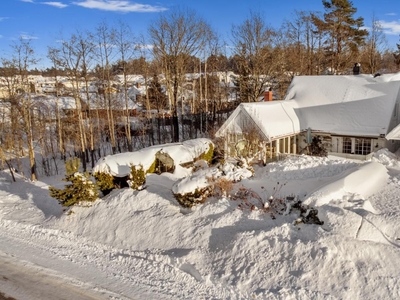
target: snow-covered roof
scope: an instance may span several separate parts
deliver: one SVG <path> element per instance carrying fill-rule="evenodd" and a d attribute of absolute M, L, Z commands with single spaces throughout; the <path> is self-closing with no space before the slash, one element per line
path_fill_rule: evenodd
<path fill-rule="evenodd" d="M 126 79 L 127 83 L 144 83 L 145 81 L 144 76 L 142 75 L 136 75 L 132 74 L 134 75 L 126 75 Z M 115 78 L 117 82 L 123 83 L 124 81 L 124 75 L 116 75 Z"/>
<path fill-rule="evenodd" d="M 57 97 L 52 95 L 42 95 L 38 96 L 33 96 L 32 99 L 35 103 L 42 103 L 42 104 L 50 106 L 52 109 L 56 109 L 57 105 Z M 76 102 L 74 98 L 72 97 L 59 97 L 58 100 L 59 109 L 76 109 Z"/>
<path fill-rule="evenodd" d="M 300 124 L 293 107 L 292 103 L 287 103 L 284 101 L 275 101 L 271 102 L 251 103 L 241 103 L 238 107 L 221 128 L 217 134 L 219 136 L 226 130 L 234 132 L 241 132 L 241 128 L 246 129 L 255 125 L 264 136 L 266 139 L 274 139 L 283 136 L 293 134 L 300 132 Z"/>
<path fill-rule="evenodd" d="M 139 88 L 135 86 L 132 86 L 132 87 L 128 89 L 128 96 L 132 99 L 136 99 L 136 95 L 140 95 L 142 96 L 146 95 L 146 87 L 144 85 Z"/>
<path fill-rule="evenodd" d="M 299 76 L 294 78 L 283 101 L 276 101 L 257 103 L 242 103 L 216 134 L 220 137 L 226 130 L 235 132 L 237 122 L 241 122 L 241 115 L 246 115 L 254 121 L 266 137 L 272 140 L 281 136 L 291 135 L 310 128 L 314 131 L 318 131 L 342 135 L 369 136 L 378 136 L 390 132 L 393 112 L 396 104 L 400 99 L 400 74 L 389 74 L 374 78 L 370 75 L 346 76 Z"/>
<path fill-rule="evenodd" d="M 399 96 L 400 84 L 400 74 L 390 74 L 375 78 L 370 75 L 346 76 L 300 76 L 294 78 L 288 90 L 285 101 L 295 101 L 297 106 L 295 110 L 303 130 L 309 128 L 316 130 L 344 135 L 378 136 L 381 134 L 386 134 L 390 128 L 390 123 L 394 108 Z"/>
<path fill-rule="evenodd" d="M 389 140 L 400 140 L 400 124 L 396 126 L 391 132 L 386 135 L 386 139 Z"/>

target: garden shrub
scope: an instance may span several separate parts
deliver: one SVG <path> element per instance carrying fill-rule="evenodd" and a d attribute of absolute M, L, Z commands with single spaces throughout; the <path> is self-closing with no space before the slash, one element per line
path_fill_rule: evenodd
<path fill-rule="evenodd" d="M 309 146 L 309 154 L 315 156 L 319 156 L 324 157 L 322 156 L 327 156 L 328 153 L 327 150 L 323 144 L 323 142 L 322 137 L 318 136 L 314 136 L 310 145 Z"/>
<path fill-rule="evenodd" d="M 195 191 L 188 193 L 182 194 L 176 193 L 178 194 L 174 194 L 175 197 L 179 203 L 181 205 L 186 208 L 190 208 L 197 204 L 202 203 L 205 201 L 209 194 L 209 187 L 205 187 L 207 188 L 199 189 L 200 188 L 195 189 Z"/>
<path fill-rule="evenodd" d="M 155 173 L 156 169 L 156 165 L 157 159 L 155 159 L 152 164 L 146 172 L 146 174 L 153 173 Z"/>
<path fill-rule="evenodd" d="M 265 213 L 269 213 L 272 219 L 276 219 L 278 215 L 287 215 L 295 213 L 299 215 L 299 218 L 294 222 L 294 226 L 300 223 L 322 225 L 325 223 L 318 218 L 318 210 L 302 203 L 297 196 L 279 197 L 277 194 L 285 184 L 278 184 L 278 186 L 274 188 L 274 193 L 266 199 L 252 190 L 243 187 L 238 189 L 232 198 L 235 201 L 239 201 L 238 208 L 242 210 L 259 210 Z M 260 188 L 264 190 L 264 186 Z"/>
<path fill-rule="evenodd" d="M 213 158 L 214 152 L 214 147 L 212 143 L 209 144 L 209 148 L 208 152 L 204 153 L 201 158 L 202 159 L 206 160 L 208 163 L 212 163 L 211 162 Z"/>
<path fill-rule="evenodd" d="M 66 162 L 65 166 L 66 168 L 66 177 L 62 180 L 70 183 L 66 184 L 64 189 L 58 189 L 51 186 L 49 188 L 49 192 L 51 197 L 58 199 L 61 205 L 68 207 L 80 202 L 85 201 L 94 201 L 98 198 L 98 193 L 96 184 L 89 178 L 89 172 L 83 173 L 78 172 L 79 166 L 79 160 L 77 157 Z"/>
<path fill-rule="evenodd" d="M 144 185 L 146 181 L 146 175 L 143 169 L 143 166 L 141 165 L 135 166 L 137 165 L 131 165 L 130 181 L 129 183 L 131 188 L 135 190 L 139 190 L 143 189 Z"/>
<path fill-rule="evenodd" d="M 94 175 L 95 180 L 96 178 L 96 183 L 100 191 L 102 191 L 102 192 L 104 196 L 110 193 L 115 187 L 114 181 L 114 177 L 112 175 L 105 173 L 100 172 L 96 172 Z"/>
<path fill-rule="evenodd" d="M 229 179 L 224 177 L 219 177 L 217 178 L 213 176 L 213 177 L 208 178 L 209 184 L 210 182 L 211 191 L 211 195 L 218 198 L 223 197 L 230 197 L 230 195 L 234 187 L 233 179 Z"/>

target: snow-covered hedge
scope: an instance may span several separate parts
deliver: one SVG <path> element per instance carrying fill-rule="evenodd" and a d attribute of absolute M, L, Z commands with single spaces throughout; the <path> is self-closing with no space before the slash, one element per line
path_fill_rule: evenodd
<path fill-rule="evenodd" d="M 203 138 L 198 139 L 190 140 L 179 143 L 175 143 L 152 146 L 152 147 L 145 148 L 135 152 L 130 152 L 113 155 L 110 155 L 100 159 L 96 164 L 92 171 L 93 173 L 97 172 L 109 174 L 116 177 L 124 177 L 129 175 L 131 170 L 131 165 L 142 165 L 146 173 L 151 172 L 153 166 L 156 158 L 156 154 L 160 152 L 167 154 L 173 159 L 175 166 L 192 162 L 197 159 L 203 156 L 209 155 L 210 149 L 214 146 L 211 140 Z"/>
<path fill-rule="evenodd" d="M 182 206 L 187 207 L 191 207 L 196 204 L 203 202 L 213 191 L 213 185 L 215 189 L 215 182 L 219 179 L 224 179 L 231 182 L 237 182 L 250 177 L 254 174 L 249 170 L 247 165 L 243 165 L 240 167 L 230 163 L 227 163 L 222 166 L 202 169 L 197 171 L 190 176 L 182 179 L 176 183 L 172 188 L 172 191 L 175 197 Z"/>

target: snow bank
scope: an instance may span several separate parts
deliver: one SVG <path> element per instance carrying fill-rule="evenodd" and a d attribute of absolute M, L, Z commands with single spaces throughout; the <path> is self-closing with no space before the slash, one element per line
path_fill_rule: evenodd
<path fill-rule="evenodd" d="M 391 152 L 387 149 L 382 149 L 373 154 L 372 161 L 379 162 L 387 167 L 393 167 L 391 168 L 400 167 L 400 164 L 399 159 L 397 155 Z"/>
<path fill-rule="evenodd" d="M 295 180 L 299 178 L 303 179 L 316 178 L 328 178 L 339 174 L 358 165 L 356 163 L 348 160 L 338 159 L 332 159 L 324 157 L 317 157 L 302 155 L 301 156 L 291 157 L 281 162 L 270 163 L 266 167 L 262 169 L 262 177 L 281 181 L 285 180 Z"/>
<path fill-rule="evenodd" d="M 382 180 L 387 176 L 384 165 L 375 161 L 359 165 L 345 160 L 331 160 L 324 158 L 300 156 L 258 168 L 252 180 L 242 180 L 239 185 L 252 190 L 262 196 L 262 189 L 271 191 L 278 178 L 289 178 L 281 195 L 298 195 L 301 188 L 308 194 L 316 190 L 326 193 L 314 194 L 313 200 L 338 192 L 335 196 L 347 201 L 325 201 L 319 208 L 318 217 L 325 222 L 323 226 L 301 224 L 293 225 L 296 214 L 280 215 L 275 219 L 260 210 L 240 210 L 236 201 L 227 198 L 211 199 L 189 211 L 181 208 L 170 191 L 177 180 L 177 174 L 147 175 L 147 189 L 138 192 L 128 188 L 113 191 L 107 196 L 85 207 L 72 207 L 70 213 L 58 214 L 53 212 L 46 185 L 39 182 L 32 183 L 27 181 L 10 182 L 10 177 L 0 174 L 0 251 L 37 264 L 57 269 L 70 276 L 122 295 L 136 295 L 141 299 L 400 299 L 400 208 L 400 169 L 391 168 L 389 181 Z M 228 175 L 235 170 L 230 164 L 219 169 Z M 185 170 L 178 165 L 175 172 L 184 176 Z M 213 169 L 197 173 L 208 177 Z"/>
<path fill-rule="evenodd" d="M 328 203 L 332 200 L 341 199 L 346 195 L 351 194 L 356 194 L 362 196 L 364 199 L 378 192 L 385 184 L 389 177 L 387 170 L 381 163 L 375 162 L 369 162 L 357 167 L 356 167 L 345 172 L 339 178 L 314 192 L 309 198 L 304 201 L 305 204 L 308 204 L 320 206 Z"/>
<path fill-rule="evenodd" d="M 190 140 L 179 143 L 175 143 L 152 146 L 152 147 L 145 148 L 135 152 L 130 152 L 106 156 L 98 161 L 92 171 L 93 173 L 98 172 L 103 172 L 118 177 L 123 177 L 130 174 L 130 165 L 137 165 L 141 164 L 145 170 L 148 170 L 153 163 L 154 162 L 156 153 L 160 151 L 169 154 L 174 161 L 175 165 L 178 165 L 191 162 L 202 154 L 208 152 L 212 141 L 204 138 L 200 138 L 198 139 Z"/>

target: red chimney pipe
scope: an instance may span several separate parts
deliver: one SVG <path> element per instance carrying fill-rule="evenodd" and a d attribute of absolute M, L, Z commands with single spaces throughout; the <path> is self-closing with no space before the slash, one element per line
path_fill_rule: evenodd
<path fill-rule="evenodd" d="M 264 94 L 264 100 L 265 102 L 270 101 L 274 100 L 273 99 L 273 94 L 272 90 L 268 91 L 265 91 Z"/>

